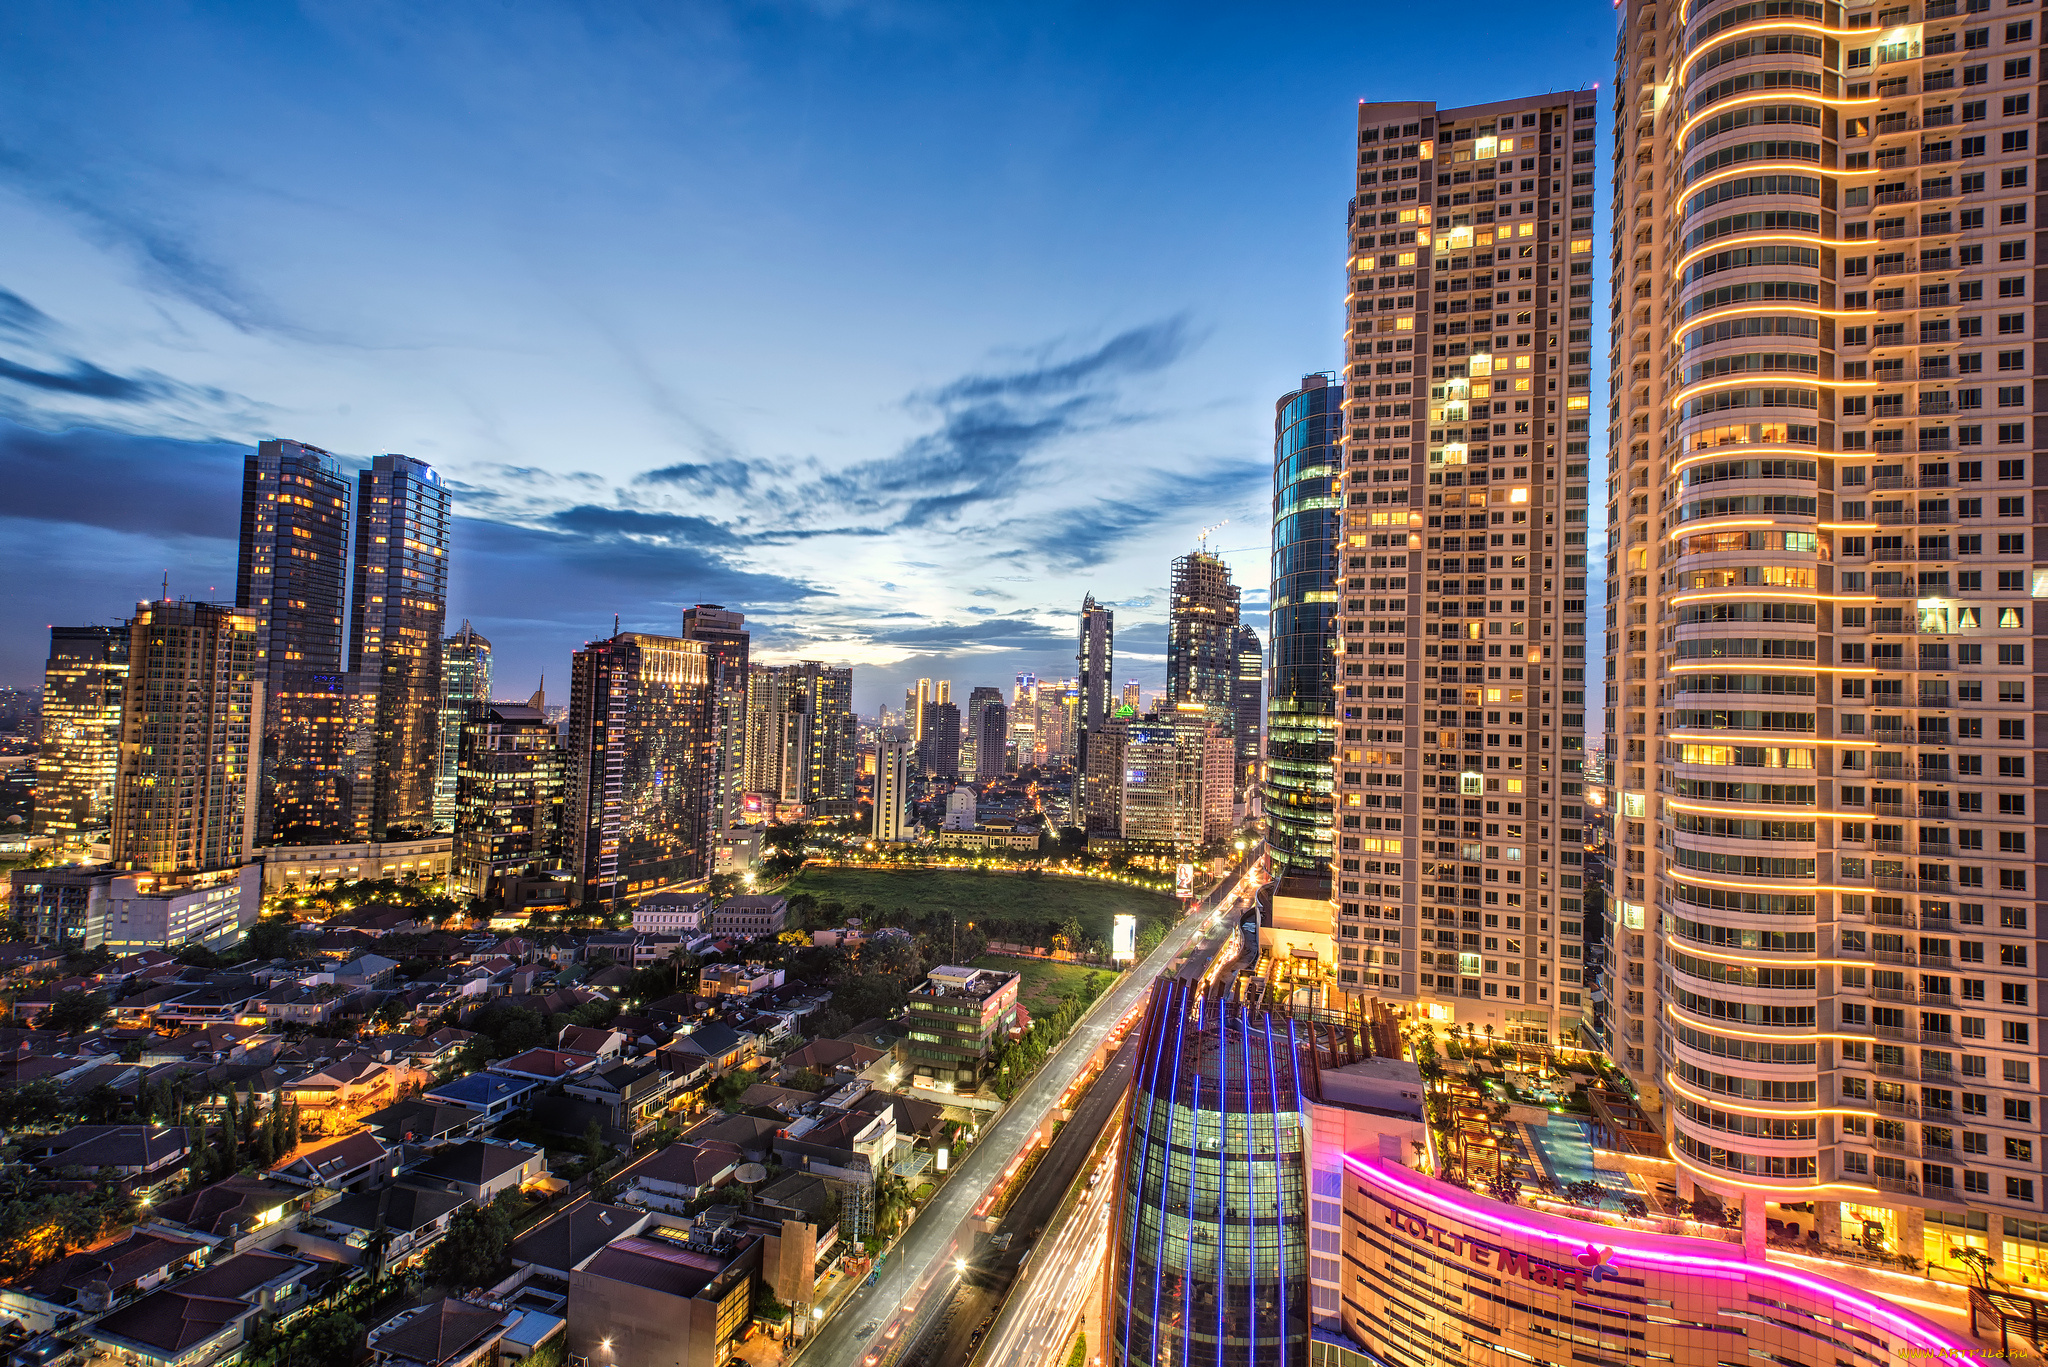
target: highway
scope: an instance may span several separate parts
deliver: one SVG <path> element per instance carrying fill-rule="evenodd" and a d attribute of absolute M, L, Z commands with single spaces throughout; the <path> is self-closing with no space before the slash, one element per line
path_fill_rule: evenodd
<path fill-rule="evenodd" d="M 1096 1294 L 1096 1281 L 1108 1257 L 1109 1200 L 1117 1185 L 1106 1178 L 1120 1160 L 1123 1105 L 1141 1040 L 1134 1029 L 1112 1065 L 1090 1087 L 1082 1107 L 1108 1106 L 1110 1145 L 1102 1166 L 1103 1180 L 1084 1190 L 1074 1208 L 1049 1230 L 1004 1304 L 980 1361 L 1010 1367 L 1058 1363 L 1068 1347 L 1087 1302 Z M 1235 962 L 1239 916 L 1229 915 L 1195 947 L 1177 976 L 1197 978 Z M 1102 1123 L 1078 1109 L 1069 1130 L 1091 1125 L 1090 1142 L 1101 1135 Z M 1068 1193 L 1066 1183 L 1051 1197 L 1055 1205 Z"/>
<path fill-rule="evenodd" d="M 968 1221 L 1008 1165 L 1050 1121 L 1061 1096 L 1119 1021 L 1140 1004 L 1154 981 L 1187 948 L 1206 924 L 1206 913 L 1233 895 L 1239 879 L 1227 879 L 1192 913 L 1176 924 L 1147 958 L 1125 974 L 1090 1009 L 1066 1039 L 993 1123 L 890 1253 L 874 1283 L 854 1290 L 799 1348 L 792 1362 L 838 1367 L 867 1360 L 894 1361 L 908 1340 L 928 1326 L 913 1320 L 949 1300 L 961 1273 L 954 1259 L 972 1256 L 977 1248 Z M 871 1334 L 860 1332 L 872 1322 L 878 1326 Z"/>

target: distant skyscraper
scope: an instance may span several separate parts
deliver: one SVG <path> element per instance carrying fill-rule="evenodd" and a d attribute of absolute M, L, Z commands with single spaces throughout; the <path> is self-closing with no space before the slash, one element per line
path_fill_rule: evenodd
<path fill-rule="evenodd" d="M 1238 673 L 1237 629 L 1239 625 L 1240 595 L 1225 561 L 1200 549 L 1175 560 L 1172 567 L 1167 666 L 1169 704 L 1199 703 L 1208 709 L 1211 719 L 1227 731 L 1235 732 L 1234 690 Z"/>
<path fill-rule="evenodd" d="M 1344 387 L 1319 374 L 1304 377 L 1300 387 L 1276 403 L 1269 634 L 1271 657 L 1267 704 L 1266 763 L 1262 802 L 1268 825 L 1267 844 L 1281 877 L 1328 878 L 1333 840 L 1332 786 L 1336 725 L 1334 681 L 1340 521 Z"/>
<path fill-rule="evenodd" d="M 369 827 L 372 839 L 422 832 L 432 827 L 435 783 L 439 770 L 438 732 L 451 502 L 438 473 L 425 463 L 404 455 L 378 455 L 359 478 L 349 667 L 374 702 L 375 745 Z"/>
<path fill-rule="evenodd" d="M 748 789 L 787 803 L 804 803 L 812 816 L 844 818 L 853 814 L 859 760 L 858 727 L 852 707 L 852 669 L 805 661 L 786 666 L 752 666 L 749 681 L 747 759 Z"/>
<path fill-rule="evenodd" d="M 712 747 L 709 781 L 710 820 L 714 835 L 740 823 L 742 795 L 746 792 L 746 755 L 750 636 L 744 626 L 744 615 L 713 604 L 699 604 L 684 610 L 683 638 L 702 642 L 707 652 L 710 674 L 707 704 L 710 709 L 708 724 Z"/>
<path fill-rule="evenodd" d="M 1255 774 L 1259 758 L 1264 689 L 1263 684 L 1264 658 L 1257 630 L 1247 625 L 1239 625 L 1236 634 L 1237 671 L 1232 686 L 1232 721 L 1235 758 L 1238 776 L 1237 786 L 1241 789 Z"/>
<path fill-rule="evenodd" d="M 112 827 L 112 861 L 118 868 L 166 873 L 188 873 L 233 868 L 248 859 L 256 837 L 256 782 L 253 770 L 261 748 L 264 707 L 256 615 L 222 604 L 161 601 L 140 603 L 128 628 L 129 656 Z"/>
<path fill-rule="evenodd" d="M 893 729 L 885 730 L 877 745 L 872 832 L 876 841 L 899 842 L 913 838 L 909 792 L 913 744 L 901 731 Z"/>
<path fill-rule="evenodd" d="M 463 729 L 474 706 L 491 701 L 491 644 L 465 620 L 460 630 L 443 641 L 442 668 L 442 692 L 439 722 L 440 765 L 434 800 L 434 819 L 437 829 L 452 830 L 455 822 L 458 761 Z"/>
<path fill-rule="evenodd" d="M 1186 704 L 1161 716 L 1125 722 L 1124 781 L 1120 816 L 1122 837 L 1128 842 L 1160 849 L 1184 852 L 1229 836 L 1234 785 L 1233 741 L 1200 704 Z"/>
<path fill-rule="evenodd" d="M 129 669 L 127 627 L 52 627 L 43 694 L 41 746 L 36 769 L 35 832 L 65 844 L 109 829 L 118 765 L 122 707 Z"/>
<path fill-rule="evenodd" d="M 328 737 L 320 728 L 289 723 L 282 711 L 284 693 L 293 689 L 295 676 L 337 676 L 343 671 L 343 621 L 348 569 L 351 487 L 330 453 L 294 440 L 264 440 L 245 458 L 236 604 L 257 621 L 259 656 L 264 676 L 266 741 L 258 799 L 259 844 L 270 844 L 281 838 L 275 800 L 280 783 L 292 787 L 300 804 L 343 762 L 337 753 L 298 750 L 298 745 L 323 743 Z M 324 828 L 345 820 L 340 813 L 308 813 L 301 809 L 294 826 L 302 834 L 309 814 L 315 828 Z"/>
<path fill-rule="evenodd" d="M 1007 746 L 1008 712 L 998 688 L 984 686 L 973 689 L 969 699 L 962 745 L 962 773 L 979 783 L 1001 777 L 1007 768 Z"/>
<path fill-rule="evenodd" d="M 950 782 L 958 781 L 960 774 L 961 720 L 959 709 L 949 701 L 932 703 L 927 709 L 924 737 L 918 746 L 918 763 L 925 774 Z"/>
<path fill-rule="evenodd" d="M 1084 774 L 1083 796 L 1076 822 L 1088 835 L 1115 837 L 1122 834 L 1128 733 L 1135 720 L 1128 716 L 1118 716 L 1103 725 L 1092 737 Z"/>
<path fill-rule="evenodd" d="M 573 781 L 564 813 L 564 850 L 585 901 L 603 903 L 703 881 L 711 871 L 706 785 L 710 744 L 706 730 L 707 652 L 702 642 L 628 631 L 587 645 L 573 656 L 568 750 Z"/>
<path fill-rule="evenodd" d="M 502 899 L 506 879 L 537 874 L 560 863 L 563 807 L 570 788 L 568 759 L 554 727 L 545 720 L 542 695 L 537 692 L 527 705 L 484 703 L 472 709 L 461 724 L 454 846 L 450 882 L 465 895 L 495 903 Z"/>
<path fill-rule="evenodd" d="M 1130 709 L 1133 714 L 1142 709 L 1142 686 L 1139 680 L 1129 680 L 1122 687 L 1120 705 Z"/>
<path fill-rule="evenodd" d="M 1077 658 L 1078 682 L 1081 698 L 1081 724 L 1084 733 L 1100 726 L 1107 720 L 1116 703 L 1112 676 L 1113 658 L 1114 615 L 1111 608 L 1099 605 L 1090 593 L 1084 597 L 1079 624 Z"/>

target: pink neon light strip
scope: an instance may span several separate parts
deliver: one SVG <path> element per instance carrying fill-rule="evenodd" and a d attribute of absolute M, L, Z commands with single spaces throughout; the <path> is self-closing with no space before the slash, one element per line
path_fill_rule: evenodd
<path fill-rule="evenodd" d="M 1939 1326 L 1897 1309 L 1879 1299 L 1832 1280 L 1788 1270 L 1780 1266 L 1722 1257 L 1676 1253 L 1617 1244 L 1617 1256 L 1624 1255 L 1637 1261 L 1681 1268 L 1708 1275 L 1746 1279 L 1762 1275 L 1854 1307 L 1874 1322 L 1883 1324 L 1905 1337 L 1913 1347 L 1941 1347 L 1976 1356 L 1985 1350 L 1973 1340 L 1950 1334 Z M 1372 1164 L 1357 1155 L 1346 1155 L 1346 1164 L 1364 1176 L 1403 1192 L 1416 1203 L 1452 1208 L 1478 1224 L 1530 1238 L 1606 1244 L 1615 1227 L 1587 1225 L 1600 1234 L 1581 1234 L 1519 1223 L 1474 1204 L 1424 1188 L 1390 1174 L 1386 1167 Z"/>

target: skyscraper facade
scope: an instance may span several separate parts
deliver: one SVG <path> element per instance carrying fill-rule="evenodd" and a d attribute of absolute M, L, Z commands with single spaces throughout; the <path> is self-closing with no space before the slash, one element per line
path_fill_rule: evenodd
<path fill-rule="evenodd" d="M 365 691 L 356 675 L 290 671 L 272 693 L 266 732 L 273 761 L 266 786 L 269 843 L 275 845 L 336 845 L 369 841 L 376 739 L 374 694 Z M 271 724 L 283 731 L 281 736 L 269 738 Z"/>
<path fill-rule="evenodd" d="M 129 669 L 127 627 L 52 627 L 43 694 L 41 744 L 36 767 L 35 834 L 49 836 L 60 845 L 78 842 L 109 829 L 118 765 L 122 708 Z"/>
<path fill-rule="evenodd" d="M 1090 593 L 1084 597 L 1078 626 L 1077 681 L 1080 693 L 1080 724 L 1084 735 L 1107 721 L 1117 702 L 1113 678 L 1114 613 L 1110 607 L 1098 604 Z"/>
<path fill-rule="evenodd" d="M 264 676 L 266 749 L 261 759 L 258 817 L 260 843 L 269 844 L 347 822 L 346 814 L 307 812 L 304 803 L 342 763 L 339 753 L 298 749 L 327 739 L 323 729 L 287 720 L 283 712 L 286 695 L 312 687 L 296 676 L 337 677 L 343 670 L 343 624 L 348 578 L 351 488 L 331 453 L 295 440 L 263 440 L 245 460 L 236 597 L 236 606 L 255 617 Z M 276 810 L 280 785 L 290 790 L 296 810 L 287 832 Z"/>
<path fill-rule="evenodd" d="M 1021 671 L 1015 678 L 1009 717 L 1010 747 L 1019 769 L 1038 764 L 1039 741 L 1037 715 L 1037 698 L 1038 682 L 1035 673 Z"/>
<path fill-rule="evenodd" d="M 1801 1202 L 1823 1237 L 1931 1259 L 1937 1230 L 1971 1210 L 1995 1262 L 2039 1239 L 2038 951 L 2036 746 L 2040 572 L 2037 304 L 2037 17 L 1980 0 L 1902 8 L 1708 5 L 1673 13 L 1626 0 L 1617 54 L 1615 185 L 1633 212 L 1614 228 L 1606 584 L 1606 771 L 1612 875 L 1605 1013 L 1611 1052 L 1665 1116 L 1680 1174 L 1761 1218 Z M 1738 1116 L 1708 1093 L 1744 1098 Z"/>
<path fill-rule="evenodd" d="M 1347 244 L 1352 325 L 1347 385 L 1336 780 L 1337 843 L 1329 929 L 1340 990 L 1419 1000 L 1456 1022 L 1492 1027 L 1501 1038 L 1568 1038 L 1583 1013 L 1580 800 L 1583 752 L 1585 481 L 1591 383 L 1594 168 L 1592 93 L 1562 92 L 1453 110 L 1426 103 L 1360 105 L 1358 183 Z"/>
<path fill-rule="evenodd" d="M 1334 678 L 1343 462 L 1343 385 L 1320 374 L 1303 377 L 1301 387 L 1276 403 L 1272 551 L 1269 624 L 1270 670 L 1267 690 L 1266 751 L 1262 803 L 1268 825 L 1267 845 L 1279 877 L 1327 878 L 1333 845 L 1333 758 L 1337 728 Z"/>
<path fill-rule="evenodd" d="M 753 665 L 749 678 L 746 771 L 749 790 L 782 802 L 804 804 L 810 816 L 843 819 L 854 814 L 860 758 L 857 722 L 852 705 L 852 669 L 805 661 L 785 666 Z"/>
<path fill-rule="evenodd" d="M 1308 1186 L 1309 1127 L 1302 1123 L 1313 1060 L 1305 1061 L 1292 1024 L 1228 1000 L 1202 996 L 1196 983 L 1166 978 L 1154 986 L 1140 1030 L 1139 1058 L 1123 1134 L 1114 1253 L 1105 1274 L 1109 1283 L 1108 1361 L 1120 1367 L 1188 1361 L 1246 1363 L 1304 1360 L 1310 1325 Z"/>
<path fill-rule="evenodd" d="M 877 743 L 873 814 L 871 830 L 877 842 L 901 842 L 915 838 L 910 782 L 914 745 L 899 728 L 886 728 Z"/>
<path fill-rule="evenodd" d="M 712 604 L 698 604 L 684 610 L 683 637 L 704 644 L 710 673 L 707 705 L 712 711 L 707 723 L 712 742 L 710 783 L 710 821 L 715 834 L 741 823 L 743 795 L 746 791 L 746 754 L 750 635 L 745 628 L 743 614 Z"/>
<path fill-rule="evenodd" d="M 560 862 L 563 809 L 571 787 L 568 759 L 554 727 L 546 721 L 539 693 L 526 705 L 481 701 L 465 715 L 460 731 L 455 831 L 450 882 L 462 895 L 495 903 L 502 899 L 507 879 L 538 874 Z"/>
<path fill-rule="evenodd" d="M 475 706 L 491 701 L 491 644 L 465 620 L 460 630 L 442 642 L 441 698 L 438 731 L 440 758 L 434 798 L 434 822 L 438 829 L 453 830 L 456 816 L 457 786 L 462 730 Z"/>
<path fill-rule="evenodd" d="M 584 902 L 611 903 L 661 890 L 698 884 L 709 877 L 711 856 L 706 795 L 710 740 L 706 732 L 707 653 L 702 643 L 632 631 L 589 644 L 573 656 L 568 745 L 573 781 L 563 818 L 563 848 Z"/>
<path fill-rule="evenodd" d="M 926 775 L 948 782 L 957 782 L 960 776 L 961 736 L 961 716 L 958 708 L 949 701 L 932 703 L 926 708 L 923 740 L 918 743 L 918 766 Z"/>
<path fill-rule="evenodd" d="M 1007 770 L 1008 709 L 998 688 L 977 686 L 970 695 L 966 724 L 968 737 L 963 739 L 963 773 L 970 774 L 975 782 L 987 782 L 1002 777 Z"/>
<path fill-rule="evenodd" d="M 1212 719 L 1227 732 L 1234 732 L 1234 698 L 1238 667 L 1237 631 L 1240 613 L 1240 593 L 1224 560 L 1201 549 L 1172 561 L 1168 643 L 1167 674 L 1169 704 L 1198 703 L 1208 708 Z"/>
<path fill-rule="evenodd" d="M 228 605 L 176 601 L 141 602 L 128 626 L 128 660 L 111 837 L 111 861 L 117 868 L 163 874 L 230 870 L 246 861 L 256 841 L 256 765 L 262 744 L 264 663 L 259 654 L 258 617 Z"/>
<path fill-rule="evenodd" d="M 374 755 L 372 759 L 369 828 L 372 838 L 423 833 L 433 825 L 433 803 L 440 758 L 438 739 L 443 637 L 446 611 L 450 499 L 438 473 L 417 458 L 381 454 L 359 475 L 349 668 L 374 704 Z"/>
<path fill-rule="evenodd" d="M 1231 722 L 1238 787 L 1242 788 L 1256 777 L 1261 751 L 1264 690 L 1264 653 L 1258 634 L 1252 626 L 1240 624 L 1235 634 L 1236 671 L 1231 690 Z"/>

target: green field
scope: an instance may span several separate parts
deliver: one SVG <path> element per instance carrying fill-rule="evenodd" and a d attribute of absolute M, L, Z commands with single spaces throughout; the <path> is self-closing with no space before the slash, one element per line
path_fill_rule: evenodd
<path fill-rule="evenodd" d="M 808 892 L 823 904 L 838 902 L 844 916 L 860 916 L 863 903 L 884 919 L 897 910 L 915 918 L 951 911 L 977 924 L 989 938 L 1039 946 L 1048 946 L 1053 931 L 1070 915 L 1078 920 L 1085 935 L 1108 943 L 1115 914 L 1135 914 L 1141 934 L 1148 924 L 1169 925 L 1179 914 L 1173 897 L 1114 884 L 1079 879 L 975 870 L 806 868 L 780 891 L 791 896 Z"/>
<path fill-rule="evenodd" d="M 990 954 L 972 960 L 973 967 L 1015 972 L 1021 975 L 1019 1001 L 1035 1018 L 1054 1009 L 1065 996 L 1078 988 L 1091 972 L 1113 970 L 1085 964 L 1062 963 L 1035 959 Z"/>

